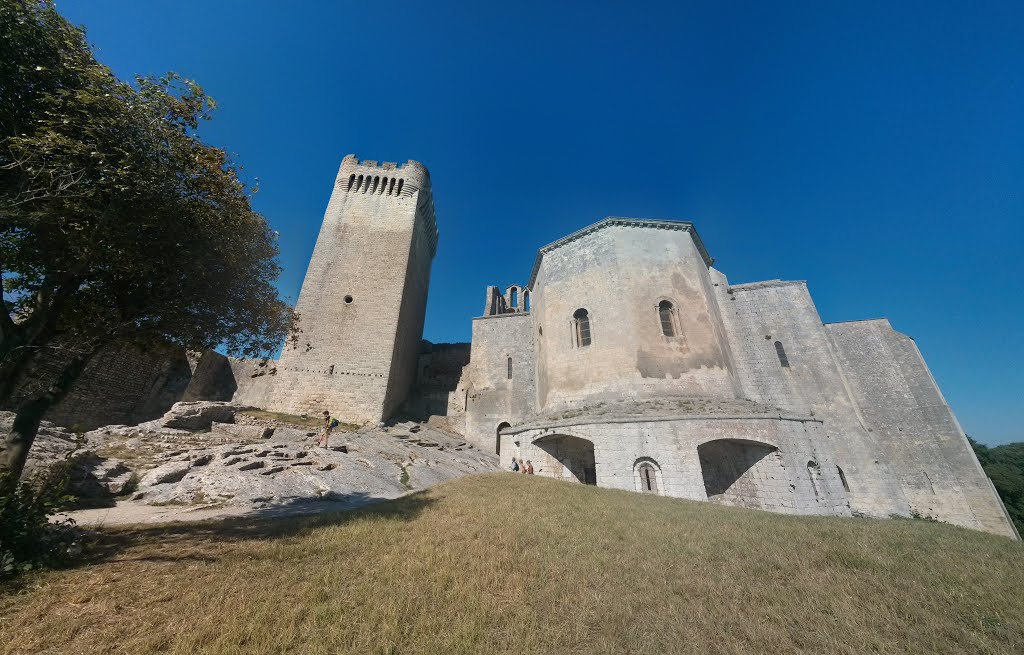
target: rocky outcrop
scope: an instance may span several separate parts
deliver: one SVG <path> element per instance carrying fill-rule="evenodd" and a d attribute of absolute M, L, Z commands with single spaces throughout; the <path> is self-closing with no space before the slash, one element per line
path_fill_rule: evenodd
<path fill-rule="evenodd" d="M 41 471 L 59 462 L 72 468 L 73 493 L 86 499 L 86 505 L 129 507 L 131 517 L 145 516 L 144 507 L 162 508 L 179 507 L 186 511 L 221 509 L 232 514 L 269 509 L 285 512 L 323 500 L 325 507 L 353 506 L 395 497 L 457 476 L 497 470 L 497 457 L 474 448 L 462 438 L 437 428 L 412 422 L 363 428 L 353 432 L 335 431 L 327 448 L 319 446 L 319 432 L 300 425 L 239 414 L 245 407 L 220 402 L 177 403 L 163 418 L 135 426 L 111 425 L 80 435 L 44 422 L 30 457 L 30 471 Z M 0 430 L 9 425 L 13 415 L 0 413 Z"/>
<path fill-rule="evenodd" d="M 177 402 L 163 417 L 152 422 L 160 427 L 193 431 L 210 429 L 213 423 L 230 424 L 234 422 L 234 417 L 237 412 L 250 408 L 228 402 L 210 401 L 195 401 L 193 402 Z"/>
<path fill-rule="evenodd" d="M 166 462 L 149 471 L 140 483 L 133 500 L 159 505 L 171 504 L 197 506 L 223 505 L 280 506 L 315 500 L 343 500 L 358 503 L 397 497 L 408 491 L 427 487 L 444 480 L 468 474 L 496 470 L 496 458 L 472 448 L 463 440 L 416 424 L 397 427 L 372 428 L 332 436 L 333 443 L 326 448 L 315 445 L 318 435 L 289 428 L 278 429 L 273 438 L 262 443 L 229 444 L 168 454 Z"/>

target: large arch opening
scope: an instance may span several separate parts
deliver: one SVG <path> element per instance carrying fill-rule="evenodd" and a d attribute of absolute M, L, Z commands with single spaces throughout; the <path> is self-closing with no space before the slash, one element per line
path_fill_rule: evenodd
<path fill-rule="evenodd" d="M 552 477 L 596 486 L 596 469 L 593 443 L 588 440 L 568 435 L 550 435 L 537 440 L 532 443 L 545 453 L 544 460 L 540 468 Z"/>
<path fill-rule="evenodd" d="M 499 455 L 501 454 L 501 434 L 502 430 L 506 429 L 511 427 L 509 422 L 502 422 L 496 427 L 495 436 L 495 453 Z"/>
<path fill-rule="evenodd" d="M 742 440 L 722 439 L 704 443 L 698 447 L 698 455 L 708 500 L 719 504 L 764 509 L 778 509 L 784 507 L 783 500 L 791 491 L 787 475 L 777 448 L 768 444 Z"/>

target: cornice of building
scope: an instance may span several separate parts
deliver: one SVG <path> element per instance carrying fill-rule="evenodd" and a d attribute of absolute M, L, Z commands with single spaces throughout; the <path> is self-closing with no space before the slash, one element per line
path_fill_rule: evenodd
<path fill-rule="evenodd" d="M 692 222 L 671 220 L 621 217 L 609 217 L 570 234 L 539 249 L 527 287 L 532 291 L 542 261 L 545 254 L 550 252 L 605 228 L 614 226 L 639 227 L 651 229 L 685 231 L 690 233 L 697 248 L 706 265 L 710 268 L 715 261 L 708 253 Z"/>

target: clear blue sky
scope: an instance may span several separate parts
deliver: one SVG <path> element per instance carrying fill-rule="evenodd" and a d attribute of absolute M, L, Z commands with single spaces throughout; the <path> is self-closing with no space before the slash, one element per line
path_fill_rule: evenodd
<path fill-rule="evenodd" d="M 87 30 L 100 58 L 123 77 L 176 71 L 200 82 L 221 105 L 215 119 L 201 129 L 205 139 L 234 153 L 262 185 L 254 204 L 281 233 L 283 295 L 296 298 L 340 160 L 347 152 L 375 160 L 421 160 L 432 172 L 441 240 L 434 266 L 425 337 L 436 342 L 469 340 L 471 318 L 482 311 L 485 285 L 527 281 L 537 248 L 609 214 L 693 220 L 719 267 L 735 283 L 775 278 L 808 280 L 824 322 L 886 316 L 896 328 L 914 337 L 967 432 L 989 444 L 1024 440 L 1024 263 L 1024 2 L 764 2 L 569 3 L 169 1 L 63 0 L 58 9 Z"/>

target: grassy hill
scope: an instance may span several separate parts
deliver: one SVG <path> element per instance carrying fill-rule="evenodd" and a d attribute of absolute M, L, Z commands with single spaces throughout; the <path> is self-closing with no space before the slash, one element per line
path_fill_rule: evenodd
<path fill-rule="evenodd" d="M 75 569 L 35 575 L 0 593 L 0 652 L 5 653 L 489 653 L 1024 653 L 1024 547 L 1018 542 L 939 524 L 915 521 L 791 517 L 600 489 L 511 474 L 468 477 L 360 511 L 312 517 L 105 531 L 92 561 Z"/>

